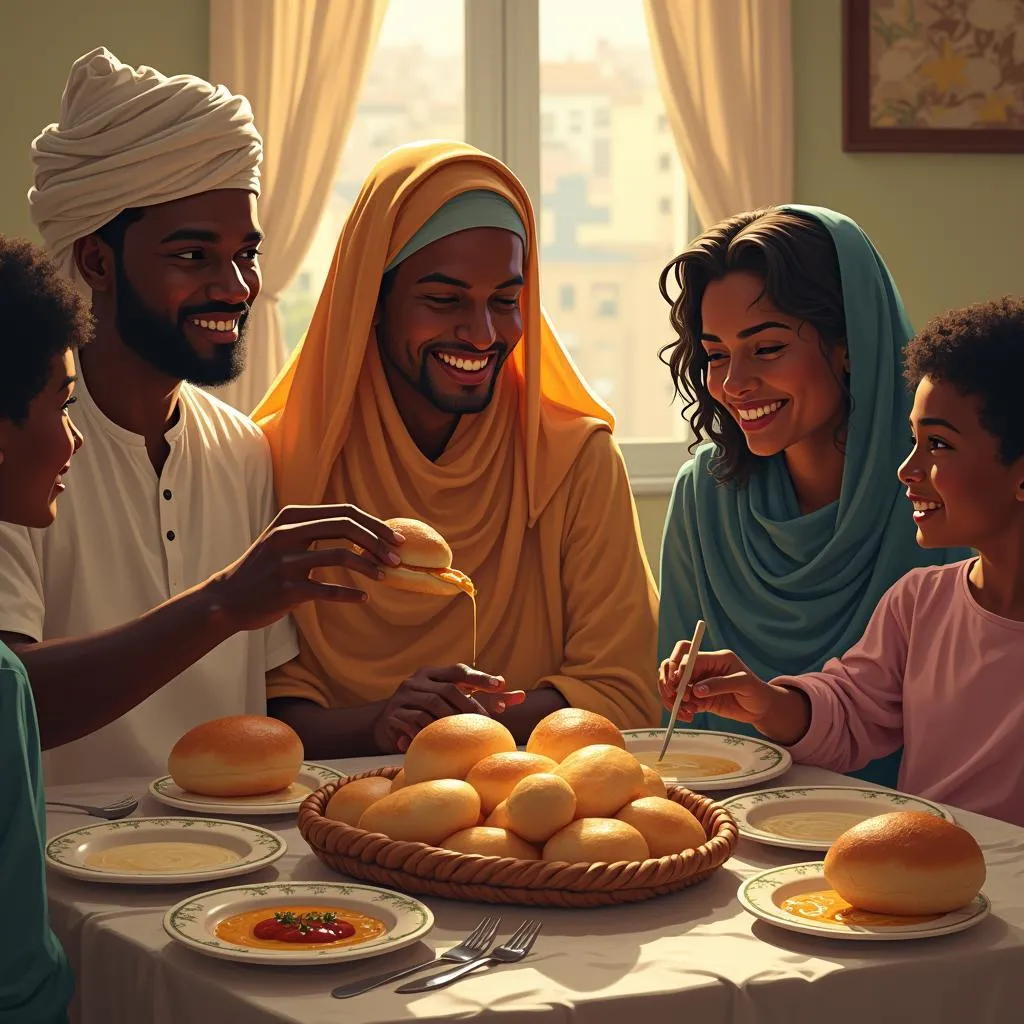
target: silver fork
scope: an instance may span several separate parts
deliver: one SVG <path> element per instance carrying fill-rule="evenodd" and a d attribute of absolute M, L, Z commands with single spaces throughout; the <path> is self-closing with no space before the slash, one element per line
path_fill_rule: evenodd
<path fill-rule="evenodd" d="M 489 948 L 494 939 L 501 921 L 500 917 L 487 917 L 459 944 L 436 958 L 402 969 L 334 988 L 331 993 L 333 997 L 341 999 L 361 994 L 374 988 L 400 979 L 425 968 L 433 966 L 446 961 L 460 963 L 478 960 Z"/>
<path fill-rule="evenodd" d="M 487 954 L 451 970 L 442 972 L 422 980 L 408 983 L 398 987 L 396 991 L 403 994 L 432 991 L 450 984 L 462 977 L 484 966 L 514 963 L 522 960 L 528 955 L 543 925 L 538 921 L 528 920 L 521 925 L 510 939 Z"/>
<path fill-rule="evenodd" d="M 139 805 L 138 799 L 128 796 L 103 806 L 98 806 L 52 801 L 46 801 L 46 807 L 66 807 L 83 811 L 92 816 L 110 820 L 117 820 L 131 815 Z"/>

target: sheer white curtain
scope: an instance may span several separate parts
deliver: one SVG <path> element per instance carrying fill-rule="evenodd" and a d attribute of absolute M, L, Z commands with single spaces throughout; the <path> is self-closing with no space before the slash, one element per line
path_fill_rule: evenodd
<path fill-rule="evenodd" d="M 794 130 L 790 0 L 645 0 L 648 28 L 661 90 L 696 214 L 705 227 L 727 217 L 762 205 L 790 202 L 793 198 Z"/>
<path fill-rule="evenodd" d="M 262 262 L 263 290 L 249 317 L 247 368 L 237 380 L 213 393 L 248 414 L 255 408 L 283 365 L 286 356 L 278 300 L 299 268 L 325 208 L 358 101 L 367 67 L 376 44 L 388 0 L 210 0 L 211 79 L 247 96 L 265 144 L 259 216 L 267 236 Z"/>

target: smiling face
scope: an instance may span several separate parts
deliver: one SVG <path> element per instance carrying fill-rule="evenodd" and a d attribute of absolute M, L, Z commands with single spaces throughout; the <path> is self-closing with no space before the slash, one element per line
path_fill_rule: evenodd
<path fill-rule="evenodd" d="M 500 369 L 524 333 L 519 298 L 523 285 L 524 246 L 518 235 L 504 229 L 487 227 L 464 230 L 437 240 L 409 256 L 385 278 L 377 313 L 377 336 L 384 368 L 397 404 L 408 424 L 438 416 L 448 417 L 481 412 L 490 404 Z"/>
<path fill-rule="evenodd" d="M 71 421 L 69 409 L 74 400 L 75 367 L 71 353 L 67 352 L 52 359 L 50 378 L 45 387 L 30 403 L 28 415 L 21 423 L 0 419 L 0 520 L 34 528 L 47 528 L 55 519 L 57 498 L 64 488 L 61 478 L 68 469 L 74 454 L 82 445 L 82 437 Z"/>
<path fill-rule="evenodd" d="M 765 282 L 753 272 L 736 271 L 707 284 L 701 306 L 701 342 L 707 356 L 707 390 L 740 426 L 751 453 L 767 457 L 799 447 L 818 449 L 833 445 L 847 413 L 842 379 L 847 367 L 845 346 L 836 345 L 826 358 L 818 333 L 810 325 L 780 311 L 763 292 Z"/>
<path fill-rule="evenodd" d="M 139 218 L 128 225 L 117 253 L 106 247 L 107 260 L 97 260 L 95 252 L 86 251 L 80 259 L 94 274 L 84 273 L 92 288 L 113 296 L 115 326 L 122 341 L 139 356 L 174 381 L 185 380 L 201 386 L 220 385 L 237 377 L 244 365 L 244 332 L 249 310 L 262 285 L 257 250 L 263 236 L 257 220 L 255 195 L 238 188 L 213 191 L 141 210 Z M 91 247 L 106 245 L 90 235 Z"/>
<path fill-rule="evenodd" d="M 981 549 L 999 546 L 999 541 L 1013 530 L 1020 530 L 1024 517 L 1024 457 L 1006 465 L 999 457 L 999 440 L 982 426 L 979 420 L 980 402 L 976 397 L 963 395 L 950 384 L 925 377 L 919 383 L 911 416 L 913 450 L 899 470 L 899 479 L 905 484 L 917 530 L 917 541 L 923 548 L 966 547 Z"/>

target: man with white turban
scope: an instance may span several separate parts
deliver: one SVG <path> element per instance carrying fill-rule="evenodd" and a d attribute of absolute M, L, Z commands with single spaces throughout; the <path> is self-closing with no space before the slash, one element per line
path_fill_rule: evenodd
<path fill-rule="evenodd" d="M 32 684 L 45 749 L 48 783 L 163 773 L 170 748 L 184 732 L 203 721 L 235 713 L 266 714 L 265 675 L 298 654 L 290 610 L 308 600 L 361 601 L 363 593 L 309 579 L 314 567 L 348 564 L 374 579 L 400 539 L 378 521 L 348 506 L 276 509 L 268 444 L 251 420 L 195 386 L 222 384 L 241 371 L 246 317 L 260 289 L 259 246 L 263 238 L 256 212 L 262 144 L 247 100 L 190 75 L 167 77 L 148 67 L 131 68 L 100 47 L 73 63 L 59 117 L 32 144 L 36 183 L 29 193 L 30 212 L 53 258 L 92 301 L 96 339 L 78 358 L 75 421 L 85 438 L 71 487 L 50 530 L 0 527 L 0 636 L 22 656 Z M 353 540 L 363 555 L 348 546 L 311 551 L 314 540 Z"/>

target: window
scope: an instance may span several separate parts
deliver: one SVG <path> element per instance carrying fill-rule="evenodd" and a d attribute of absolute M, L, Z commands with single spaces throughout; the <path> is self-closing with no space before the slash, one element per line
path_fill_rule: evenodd
<path fill-rule="evenodd" d="M 617 434 L 636 490 L 670 486 L 692 435 L 671 398 L 671 381 L 657 351 L 672 337 L 667 308 L 656 287 L 661 269 L 690 242 L 689 198 L 654 71 L 642 0 L 600 4 L 585 0 L 391 0 L 336 180 L 331 204 L 304 265 L 282 301 L 289 347 L 302 336 L 325 277 L 342 223 L 371 164 L 395 145 L 430 137 L 465 139 L 505 161 L 523 182 L 533 199 L 540 237 L 542 299 L 577 367 L 616 414 Z"/>
<path fill-rule="evenodd" d="M 428 6 L 420 0 L 390 0 L 381 28 L 378 45 L 367 72 L 363 90 L 335 179 L 330 200 L 301 268 L 281 298 L 285 343 L 290 352 L 299 341 L 307 328 L 327 274 L 341 229 L 370 167 L 387 152 L 400 144 L 427 138 L 465 139 L 465 81 L 464 36 L 465 0 L 432 0 Z"/>

